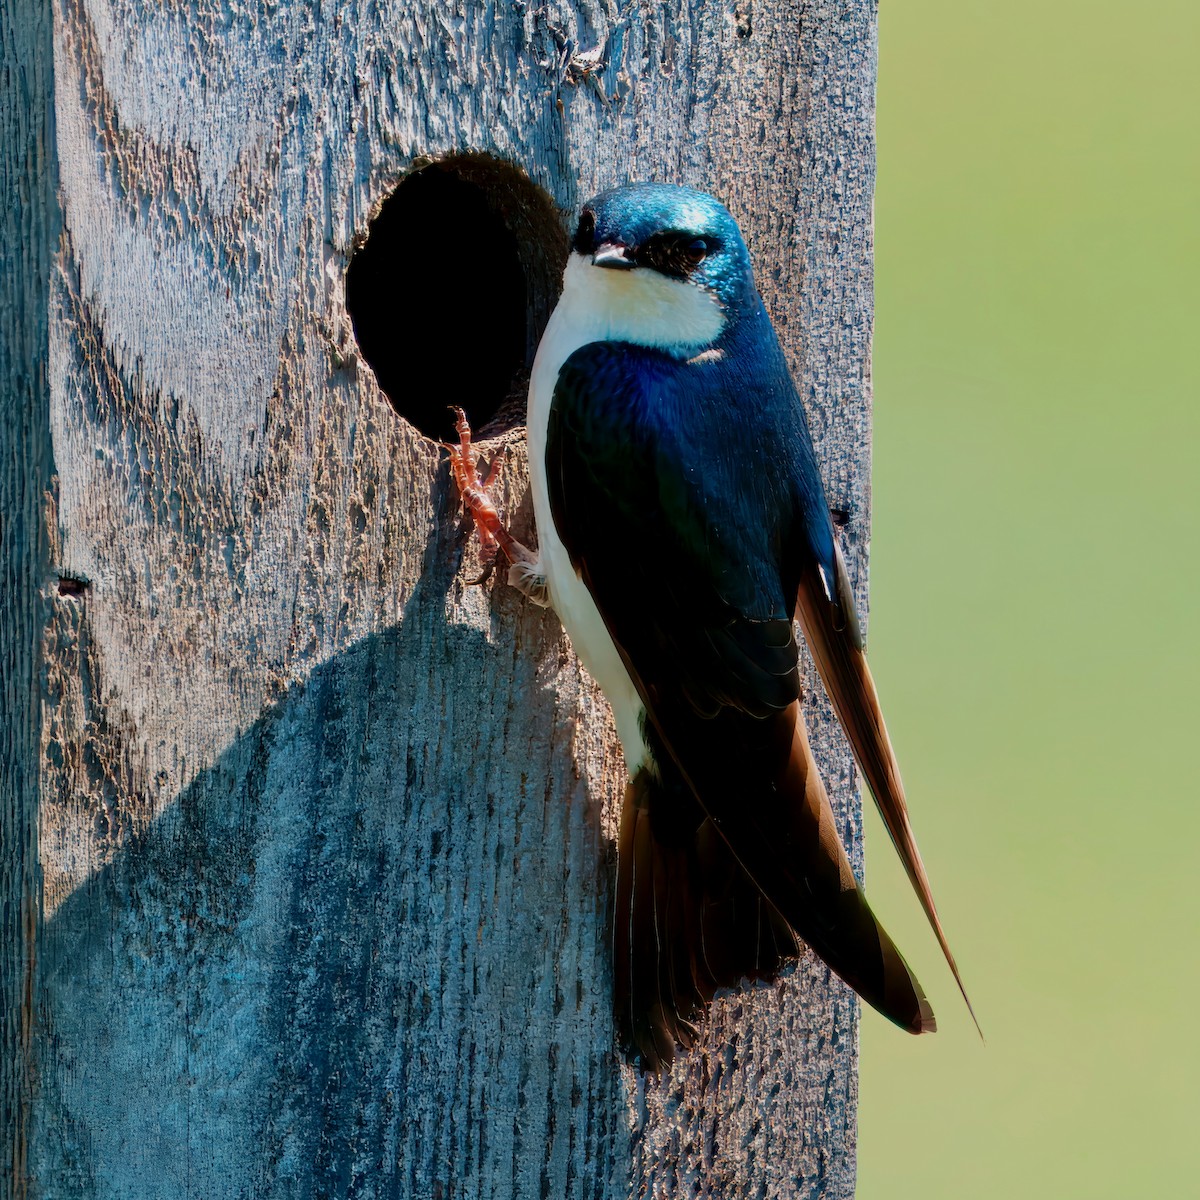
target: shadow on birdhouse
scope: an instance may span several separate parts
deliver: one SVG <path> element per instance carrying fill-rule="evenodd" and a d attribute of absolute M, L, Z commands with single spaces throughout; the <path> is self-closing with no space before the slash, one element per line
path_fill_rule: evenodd
<path fill-rule="evenodd" d="M 562 218 L 548 196 L 514 165 L 485 156 L 467 155 L 438 160 L 409 173 L 380 207 L 346 272 L 346 301 L 360 350 L 394 409 L 426 436 L 447 440 L 454 435 L 448 405 L 464 407 L 476 433 L 497 433 L 523 422 L 529 367 L 559 290 L 568 244 Z"/>

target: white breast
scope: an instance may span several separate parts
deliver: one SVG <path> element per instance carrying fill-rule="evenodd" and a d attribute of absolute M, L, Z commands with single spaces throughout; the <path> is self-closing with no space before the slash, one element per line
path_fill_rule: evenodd
<path fill-rule="evenodd" d="M 593 267 L 585 256 L 572 253 L 565 272 L 563 292 L 540 343 L 531 375 L 527 420 L 530 471 L 539 543 L 539 569 L 546 577 L 552 603 L 584 665 L 602 689 L 611 706 L 630 774 L 636 773 L 648 756 L 640 725 L 643 705 L 588 590 L 572 567 L 551 515 L 546 482 L 545 448 L 549 412 L 560 369 L 568 357 L 580 347 L 598 341 L 621 341 L 656 347 L 685 358 L 703 350 L 719 336 L 725 317 L 716 299 L 698 287 L 641 268 L 627 271 Z"/>

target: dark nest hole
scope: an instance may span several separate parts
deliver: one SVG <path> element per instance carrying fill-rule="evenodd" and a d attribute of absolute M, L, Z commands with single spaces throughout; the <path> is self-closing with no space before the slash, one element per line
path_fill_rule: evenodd
<path fill-rule="evenodd" d="M 370 223 L 367 237 L 351 258 L 346 277 L 346 301 L 360 350 L 394 409 L 428 437 L 445 440 L 454 437 L 449 405 L 463 407 L 476 433 L 497 433 L 523 423 L 529 367 L 559 290 L 568 244 L 563 222 L 549 197 L 512 164 L 471 154 L 442 159 L 406 175 Z"/>

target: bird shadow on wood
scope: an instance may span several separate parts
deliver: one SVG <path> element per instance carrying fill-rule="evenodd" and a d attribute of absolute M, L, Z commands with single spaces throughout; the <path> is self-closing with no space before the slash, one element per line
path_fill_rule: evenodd
<path fill-rule="evenodd" d="M 39 1006 L 42 1040 L 40 1123 L 30 1131 L 35 1178 L 54 1180 L 64 1196 L 162 1197 L 608 1195 L 622 1190 L 586 1173 L 629 1158 L 613 1141 L 628 1138 L 610 1016 L 606 924 L 609 888 L 599 810 L 573 765 L 564 712 L 538 655 L 446 619 L 457 562 L 446 533 L 429 542 L 423 574 L 399 624 L 343 649 L 272 705 L 138 837 L 63 902 L 42 929 Z"/>

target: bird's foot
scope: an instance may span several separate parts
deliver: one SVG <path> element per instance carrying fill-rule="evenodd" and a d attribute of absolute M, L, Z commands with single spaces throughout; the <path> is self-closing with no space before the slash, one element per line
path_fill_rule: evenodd
<path fill-rule="evenodd" d="M 489 490 L 498 476 L 502 456 L 498 453 L 490 465 L 485 478 L 481 479 L 477 463 L 472 452 L 470 425 L 462 408 L 450 407 L 455 417 L 459 443 L 443 443 L 450 454 L 451 471 L 465 510 L 479 535 L 484 560 L 490 567 L 507 534 Z"/>
<path fill-rule="evenodd" d="M 509 582 L 540 605 L 548 603 L 545 580 L 539 569 L 537 554 L 514 538 L 503 523 L 489 490 L 498 477 L 503 453 L 496 454 L 482 480 L 471 447 L 471 429 L 465 413 L 461 408 L 453 406 L 459 443 L 443 443 L 450 455 L 452 473 L 465 509 L 479 535 L 485 571 L 472 583 L 482 583 L 490 576 L 499 551 L 510 563 Z"/>

